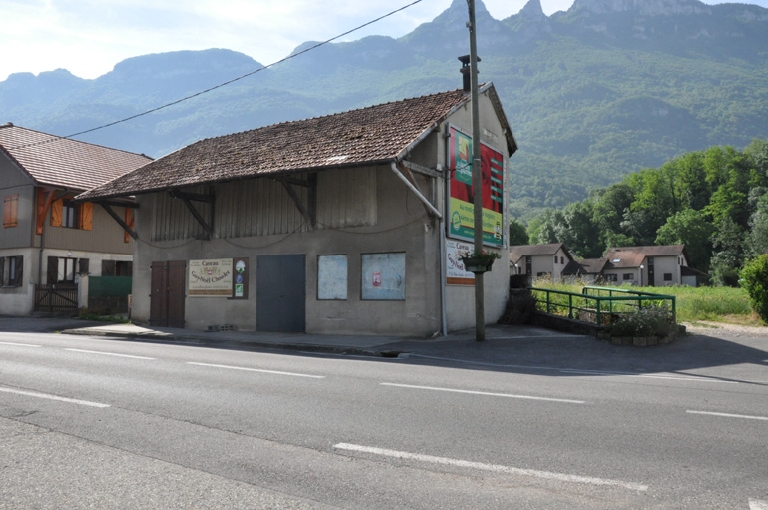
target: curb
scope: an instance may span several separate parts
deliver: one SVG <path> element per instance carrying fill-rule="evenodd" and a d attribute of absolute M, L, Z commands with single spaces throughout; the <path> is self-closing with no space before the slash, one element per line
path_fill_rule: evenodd
<path fill-rule="evenodd" d="M 242 340 L 202 338 L 198 336 L 181 336 L 170 334 L 153 332 L 149 333 L 126 333 L 104 330 L 69 329 L 58 332 L 64 334 L 91 336 L 98 336 L 114 338 L 129 338 L 144 341 L 160 343 L 177 343 L 181 342 L 193 345 L 222 346 L 244 346 L 267 349 L 293 351 L 304 351 L 345 355 L 355 355 L 371 357 L 396 358 L 404 352 L 390 349 L 383 350 L 363 349 L 353 347 L 295 343 L 280 343 Z"/>

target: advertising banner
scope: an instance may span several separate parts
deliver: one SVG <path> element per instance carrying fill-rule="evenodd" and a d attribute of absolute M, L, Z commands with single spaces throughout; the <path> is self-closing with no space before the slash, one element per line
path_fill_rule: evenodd
<path fill-rule="evenodd" d="M 213 259 L 189 260 L 189 290 L 188 295 L 194 297 L 214 296 L 219 297 L 232 297 L 233 293 L 233 259 Z"/>
<path fill-rule="evenodd" d="M 475 285 L 475 274 L 466 270 L 463 262 L 460 257 L 474 251 L 474 246 L 471 244 L 450 240 L 446 240 L 447 267 L 446 270 L 446 283 L 450 285 Z"/>
<path fill-rule="evenodd" d="M 449 220 L 448 237 L 469 241 L 474 241 L 474 197 L 475 193 L 472 177 L 472 138 L 451 126 L 450 131 L 449 163 L 451 174 L 449 204 Z M 482 203 L 483 207 L 483 242 L 488 245 L 500 247 L 503 245 L 504 175 L 504 161 L 503 154 L 481 142 Z"/>

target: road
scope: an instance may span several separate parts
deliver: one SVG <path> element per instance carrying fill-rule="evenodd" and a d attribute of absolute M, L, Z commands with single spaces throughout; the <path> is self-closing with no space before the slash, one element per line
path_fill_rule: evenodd
<path fill-rule="evenodd" d="M 615 509 L 619 508 L 768 509 L 768 339 L 753 335 L 688 337 L 669 348 L 617 348 L 582 336 L 556 340 L 562 347 L 538 353 L 533 342 L 509 340 L 503 349 L 470 357 L 465 350 L 440 351 L 440 343 L 396 359 L 291 353 L 258 352 L 41 333 L 0 333 L 0 508 L 268 508 L 422 509 L 448 508 Z"/>

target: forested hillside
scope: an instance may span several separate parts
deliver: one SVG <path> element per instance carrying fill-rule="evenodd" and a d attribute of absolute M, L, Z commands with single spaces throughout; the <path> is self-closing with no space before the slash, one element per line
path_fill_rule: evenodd
<path fill-rule="evenodd" d="M 610 247 L 685 244 L 693 266 L 712 274 L 716 283 L 736 284 L 737 272 L 747 258 L 764 253 L 768 250 L 768 140 L 755 140 L 742 151 L 726 146 L 688 153 L 673 159 L 654 169 L 647 169 L 629 175 L 619 182 L 604 188 L 593 190 L 588 198 L 557 210 L 548 210 L 543 216 L 532 221 L 527 230 L 532 244 L 564 242 L 571 251 L 583 258 L 598 258 Z"/>
<path fill-rule="evenodd" d="M 743 149 L 754 139 L 768 137 L 768 9 L 742 4 L 705 5 L 697 0 L 576 0 L 570 10 L 545 17 L 538 0 L 530 0 L 522 11 L 504 20 L 494 20 L 479 0 L 477 10 L 481 81 L 494 81 L 520 148 L 511 161 L 512 215 L 528 219 L 547 207 L 559 207 L 586 198 L 592 188 L 610 185 L 643 168 L 656 167 L 673 157 L 721 144 Z M 468 53 L 467 1 L 455 0 L 447 11 L 402 38 L 368 37 L 358 41 L 326 45 L 207 94 L 126 122 L 80 136 L 83 140 L 158 157 L 203 138 L 461 87 L 458 56 Z M 259 69 L 262 65 L 242 54 L 220 49 L 140 56 L 118 63 L 112 72 L 93 80 L 82 80 L 62 69 L 38 75 L 16 73 L 0 84 L 0 121 L 65 136 L 130 117 Z M 296 49 L 296 53 L 313 45 L 310 41 Z"/>

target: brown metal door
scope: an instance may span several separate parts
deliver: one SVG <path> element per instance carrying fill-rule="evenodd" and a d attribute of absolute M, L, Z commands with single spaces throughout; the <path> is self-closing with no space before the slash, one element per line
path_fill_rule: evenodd
<path fill-rule="evenodd" d="M 186 261 L 156 261 L 151 264 L 151 282 L 150 325 L 157 326 L 184 327 L 185 303 L 185 289 Z"/>

